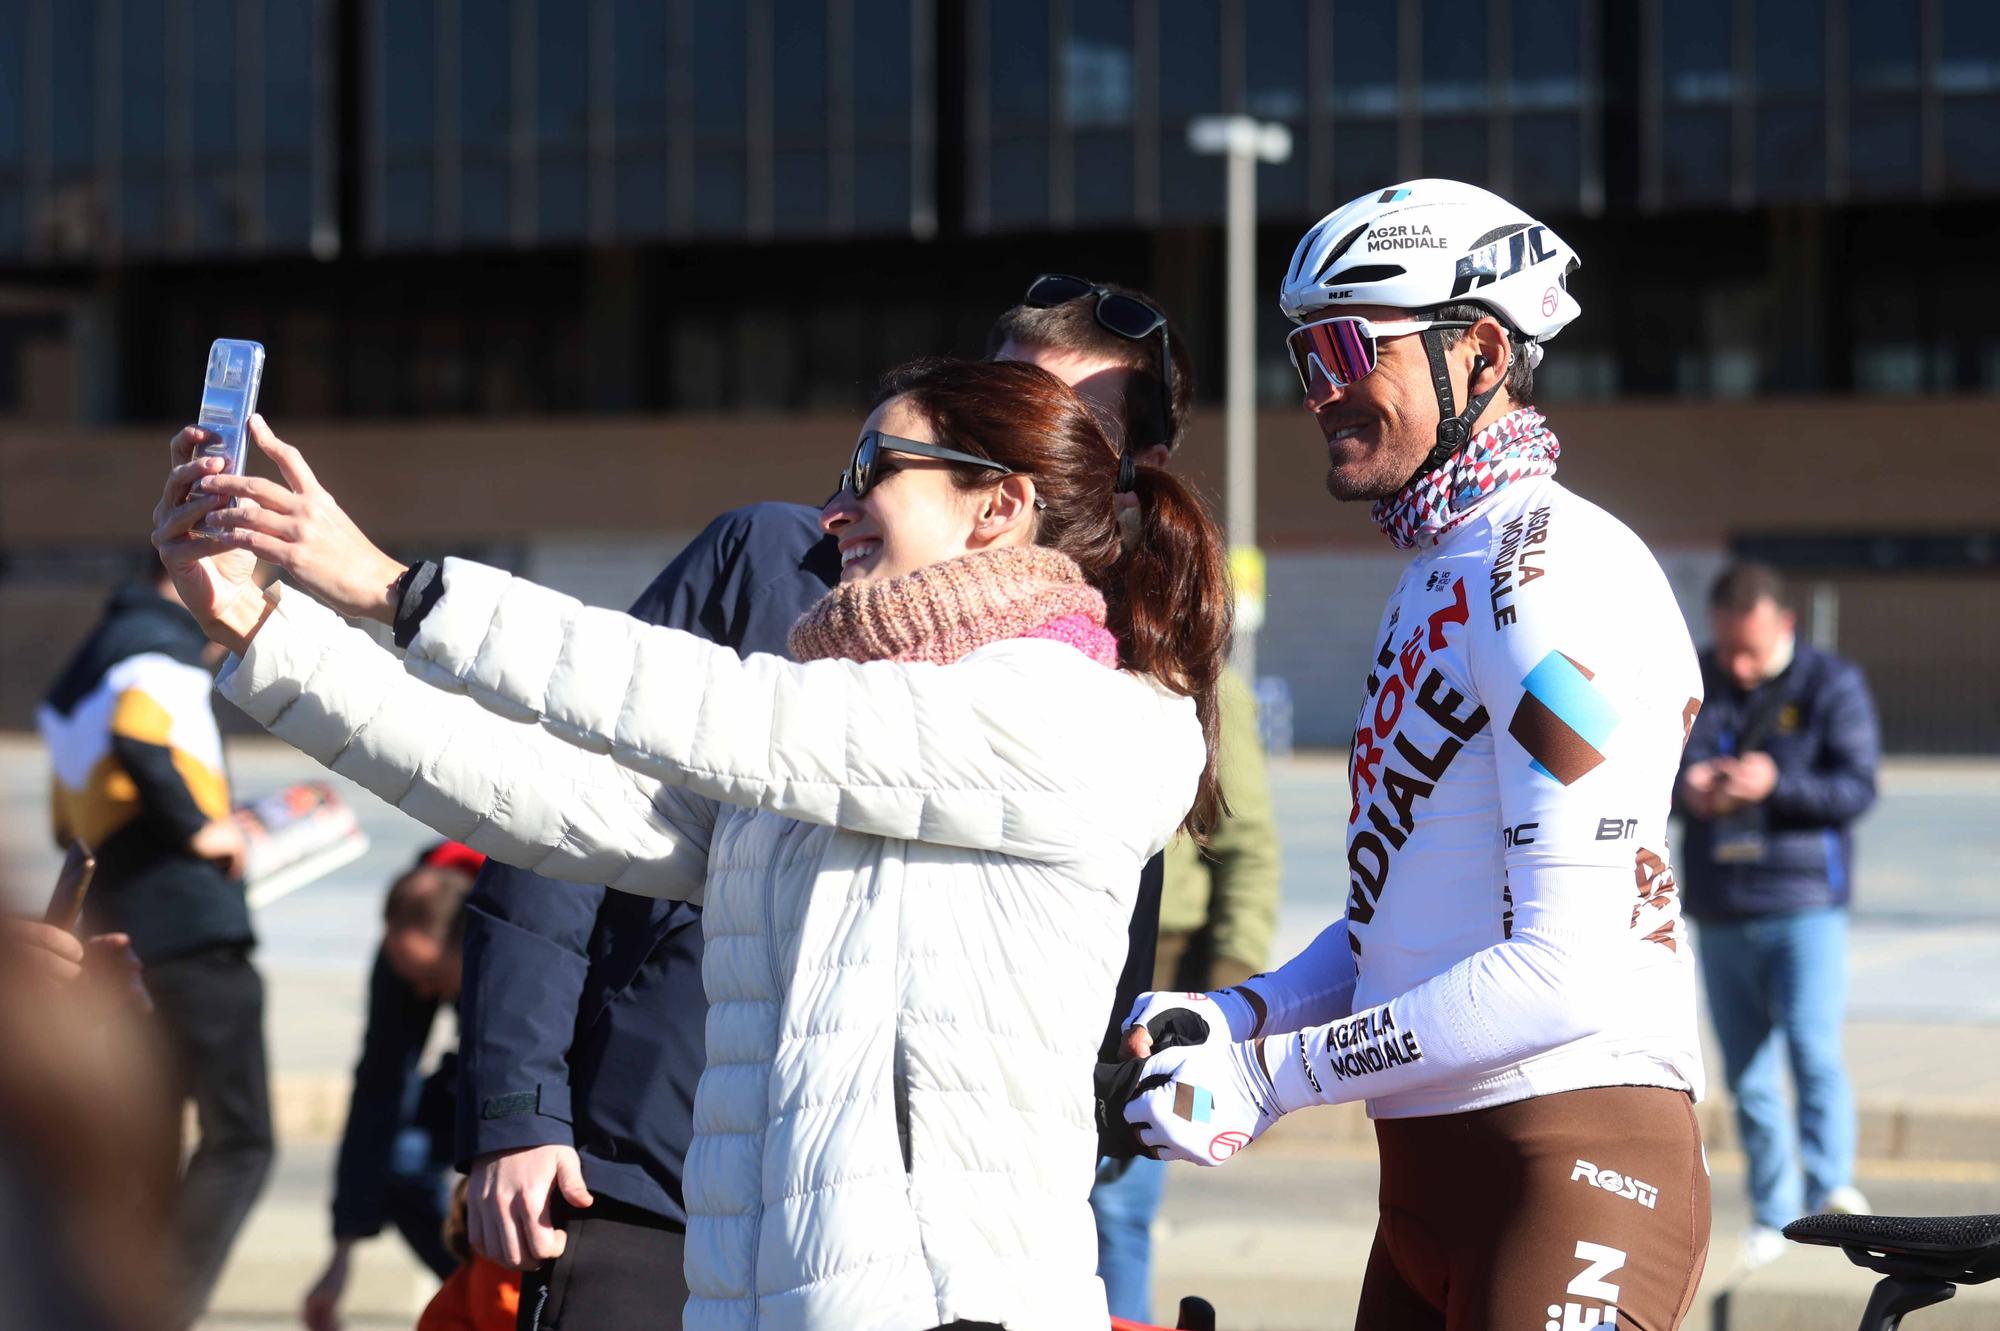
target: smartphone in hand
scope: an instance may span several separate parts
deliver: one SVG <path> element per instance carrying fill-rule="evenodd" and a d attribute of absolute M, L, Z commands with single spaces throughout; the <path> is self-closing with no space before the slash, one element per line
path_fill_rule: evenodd
<path fill-rule="evenodd" d="M 75 932 L 96 865 L 93 853 L 80 841 L 72 841 L 44 916 L 44 922 L 70 932 Z"/>
<path fill-rule="evenodd" d="M 220 339 L 211 344 L 197 424 L 214 437 L 197 448 L 196 457 L 216 456 L 224 459 L 226 473 L 240 475 L 245 471 L 248 421 L 255 411 L 266 349 L 256 341 Z M 204 519 L 203 528 L 214 530 L 213 524 Z"/>

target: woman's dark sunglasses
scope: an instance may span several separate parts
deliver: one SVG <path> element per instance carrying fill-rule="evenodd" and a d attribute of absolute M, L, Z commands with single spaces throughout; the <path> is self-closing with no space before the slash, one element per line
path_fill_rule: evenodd
<path fill-rule="evenodd" d="M 950 448 L 868 430 L 858 441 L 848 467 L 840 473 L 837 492 L 846 491 L 858 500 L 864 496 L 881 477 L 880 458 L 885 453 L 901 453 L 980 467 L 1005 475 L 1015 474 L 1012 469 L 993 460 Z M 1039 510 L 1047 505 L 1038 495 L 1034 504 Z"/>
<path fill-rule="evenodd" d="M 1168 321 L 1165 314 L 1143 300 L 1073 276 L 1061 274 L 1044 274 L 1033 280 L 1022 302 L 1032 308 L 1050 308 L 1095 295 L 1094 313 L 1099 324 L 1116 335 L 1139 342 L 1158 332 L 1160 339 L 1162 402 L 1161 428 L 1166 436 L 1160 442 L 1171 445 L 1173 438 L 1173 368 Z"/>

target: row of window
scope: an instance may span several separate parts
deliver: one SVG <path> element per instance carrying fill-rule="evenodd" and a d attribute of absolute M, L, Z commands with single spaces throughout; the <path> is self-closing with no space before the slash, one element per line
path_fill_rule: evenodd
<path fill-rule="evenodd" d="M 368 10 L 370 174 L 379 184 L 367 224 L 371 247 L 390 248 L 460 243 L 559 243 L 612 236 L 910 233 L 925 226 L 921 124 L 928 121 L 926 6 L 905 0 L 724 4 L 638 0 L 538 0 L 525 4 L 409 5 L 378 0 Z"/>
<path fill-rule="evenodd" d="M 341 239 L 374 251 L 658 238 L 928 234 L 942 194 L 969 231 L 1217 220 L 1222 167 L 1186 146 L 1188 120 L 1228 107 L 1293 127 L 1293 158 L 1259 171 L 1261 207 L 1272 218 L 1308 217 L 1386 180 L 1431 173 L 1479 180 L 1558 216 L 1628 199 L 1647 210 L 2000 191 L 2000 5 L 1977 0 L 1282 0 L 667 0 L 0 0 L 0 258 L 328 250 Z M 359 205 L 343 219 L 336 185 L 351 150 Z M 342 50 L 355 51 L 359 71 L 336 68 Z"/>
<path fill-rule="evenodd" d="M 294 416 L 508 415 L 528 412 L 789 410 L 862 406 L 882 370 L 912 355 L 982 353 L 991 322 L 1037 271 L 1069 271 L 1150 290 L 1173 315 L 1194 358 L 1196 394 L 1206 402 L 1221 396 L 1224 316 L 1219 252 L 1126 228 L 1062 236 L 773 246 L 753 251 L 581 250 L 530 256 L 415 256 L 323 265 L 302 261 L 152 272 L 117 286 L 117 415 L 132 420 L 178 418 L 208 340 L 222 331 L 267 343 L 266 400 Z M 1763 394 L 2000 392 L 2000 340 L 1985 315 L 2000 299 L 2000 271 L 1990 263 L 1990 213 L 1973 205 L 1595 221 L 1563 221 L 1561 230 L 1585 260 L 1572 282 L 1584 315 L 1549 343 L 1537 390 L 1547 402 L 1654 396 L 1735 397 Z M 1287 323 L 1266 298 L 1258 302 L 1258 384 L 1267 405 L 1296 403 L 1298 383 L 1282 352 Z M 1282 269 L 1298 231 L 1275 225 L 1261 231 L 1256 270 L 1264 283 Z M 0 363 L 0 393 L 28 394 L 35 380 Z M 46 321 L 12 329 L 22 348 L 53 333 Z M 10 329 L 0 321 L 1 363 Z"/>
<path fill-rule="evenodd" d="M 305 0 L 238 3 L 233 0 L 0 0 L 0 256 L 176 250 L 198 252 L 246 248 L 301 252 L 312 245 L 317 210 L 324 209 L 324 35 L 315 5 Z"/>

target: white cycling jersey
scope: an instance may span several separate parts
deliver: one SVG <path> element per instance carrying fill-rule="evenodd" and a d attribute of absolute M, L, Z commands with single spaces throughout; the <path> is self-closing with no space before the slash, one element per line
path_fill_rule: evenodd
<path fill-rule="evenodd" d="M 1461 1112 L 1567 1090 L 1612 1085 L 1661 1086 L 1702 1093 L 1692 964 L 1668 857 L 1666 822 L 1680 753 L 1701 699 L 1701 681 L 1687 629 L 1664 575 L 1643 542 L 1609 514 L 1547 477 L 1517 481 L 1493 494 L 1409 565 L 1388 603 L 1351 753 L 1347 915 L 1291 963 L 1240 988 L 1284 1106 L 1365 1099 L 1376 1118 Z"/>

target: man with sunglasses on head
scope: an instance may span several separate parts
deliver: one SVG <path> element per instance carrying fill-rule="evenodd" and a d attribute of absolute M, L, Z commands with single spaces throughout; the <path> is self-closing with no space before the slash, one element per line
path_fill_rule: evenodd
<path fill-rule="evenodd" d="M 1096 410 L 1109 435 L 1123 449 L 1118 503 L 1137 511 L 1129 477 L 1137 465 L 1165 465 L 1184 436 L 1192 399 L 1192 368 L 1189 354 L 1162 310 L 1144 293 L 1063 274 L 1041 274 L 1030 283 L 1021 302 L 1001 314 L 988 333 L 987 358 L 1032 363 L 1061 379 Z M 1120 979 L 1117 1006 L 1109 1016 L 1103 1058 L 1114 1057 L 1127 992 L 1135 996 L 1152 987 L 1161 899 L 1163 856 L 1146 865 L 1135 906 L 1127 962 Z M 1119 1314 L 1119 1302 L 1114 1292 L 1112 1310 Z"/>
<path fill-rule="evenodd" d="M 1542 345 L 1581 312 L 1568 287 L 1577 256 L 1554 232 L 1495 194 L 1456 181 L 1417 180 L 1368 194 L 1329 214 L 1299 244 L 1282 289 L 1293 361 L 1328 448 L 1327 489 L 1340 501 L 1366 500 L 1386 537 L 1413 556 L 1386 608 L 1356 725 L 1350 767 L 1347 914 L 1278 970 L 1205 995 L 1151 994 L 1133 1009 L 1130 1050 L 1151 1056 L 1124 1113 L 1145 1147 L 1164 1157 L 1218 1165 L 1294 1109 L 1366 1100 L 1381 1156 L 1381 1211 L 1356 1321 L 1367 1328 L 1676 1326 L 1688 1312 L 1707 1252 L 1710 1186 L 1692 1107 L 1704 1084 L 1695 1024 L 1693 963 L 1667 854 L 1666 819 L 1680 753 L 1701 701 L 1701 677 L 1679 608 L 1652 554 L 1622 523 L 1556 482 L 1557 438 L 1530 402 Z"/>
<path fill-rule="evenodd" d="M 1031 362 L 1061 378 L 1097 409 L 1132 465 L 1165 465 L 1184 434 L 1192 397 L 1192 370 L 1189 354 L 1164 313 L 1144 293 L 1063 274 L 1042 274 L 1030 284 L 1021 302 L 1001 315 L 988 335 L 988 358 Z M 1121 478 L 1121 486 L 1129 490 L 1129 478 Z"/>
<path fill-rule="evenodd" d="M 1228 985 L 1263 967 L 1275 929 L 1279 902 L 1279 850 L 1254 697 L 1246 680 L 1226 670 L 1219 690 L 1221 774 L 1230 809 L 1203 848 L 1184 836 L 1148 865 L 1143 875 L 1120 992 Z M 1060 274 L 1044 274 L 1031 283 L 1020 304 L 1002 315 L 989 335 L 989 356 L 1030 361 L 1061 377 L 1096 406 L 1123 447 L 1126 466 L 1167 466 L 1186 429 L 1192 393 L 1191 365 L 1185 343 L 1150 297 L 1127 288 Z M 1142 1323 L 1151 1320 L 1151 1229 L 1162 1200 L 1165 1168 L 1152 1158 L 1105 1159 L 1090 1198 L 1098 1228 L 1099 1270 L 1113 1315 Z M 1130 1003 L 1120 998 L 1103 1057 L 1115 1058 L 1122 1017 Z"/>

